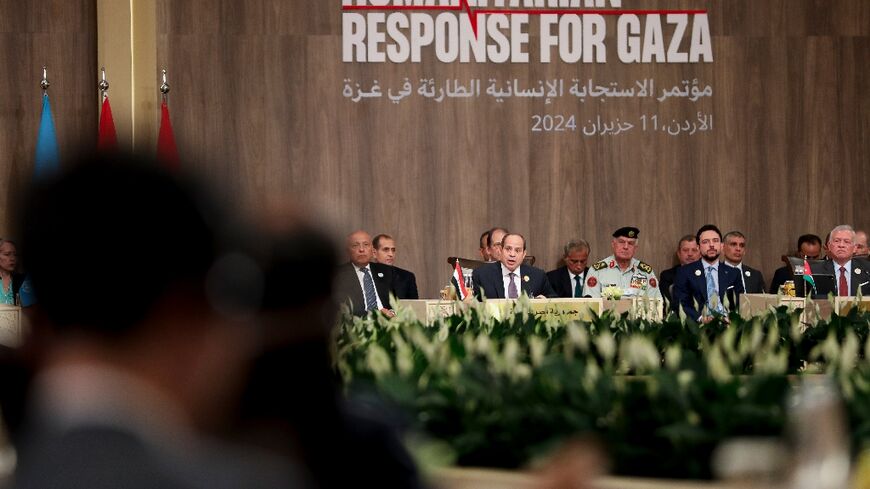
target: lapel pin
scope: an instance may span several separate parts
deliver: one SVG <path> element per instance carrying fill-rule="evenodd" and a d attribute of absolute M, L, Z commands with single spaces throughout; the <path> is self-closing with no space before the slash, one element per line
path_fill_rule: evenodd
<path fill-rule="evenodd" d="M 696 270 L 695 273 L 696 276 L 700 277 L 702 274 L 703 273 L 699 270 Z"/>
<path fill-rule="evenodd" d="M 525 275 L 523 278 L 523 279 L 525 282 L 529 282 L 530 279 L 528 275 Z"/>
<path fill-rule="evenodd" d="M 863 271 L 859 268 L 855 268 L 854 271 L 854 273 L 860 275 L 862 272 Z"/>
<path fill-rule="evenodd" d="M 377 274 L 379 278 L 383 278 L 384 276 L 384 274 L 380 272 Z"/>
<path fill-rule="evenodd" d="M 744 272 L 744 273 L 746 277 L 750 277 L 751 276 L 751 272 L 747 270 L 747 271 Z"/>

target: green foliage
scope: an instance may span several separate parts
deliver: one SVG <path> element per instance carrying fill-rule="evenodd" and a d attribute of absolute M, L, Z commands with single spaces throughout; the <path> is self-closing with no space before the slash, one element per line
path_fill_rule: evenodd
<path fill-rule="evenodd" d="M 336 364 L 349 392 L 372 388 L 413 415 L 419 429 L 450 446 L 459 465 L 515 468 L 544 455 L 562 440 L 580 434 L 594 434 L 607 445 L 617 474 L 677 478 L 709 478 L 709 457 L 721 440 L 736 436 L 775 436 L 781 434 L 786 422 L 785 399 L 796 379 L 807 373 L 829 373 L 839 381 L 846 403 L 856 449 L 870 441 L 870 365 L 867 361 L 869 315 L 854 308 L 845 316 L 836 316 L 810 327 L 800 323 L 800 313 L 780 308 L 747 320 L 733 314 L 727 323 L 720 320 L 701 326 L 672 315 L 657 323 L 607 312 L 587 322 L 560 323 L 537 320 L 522 299 L 513 314 L 495 318 L 481 306 L 472 306 L 462 313 L 425 325 L 404 309 L 395 317 L 344 318 L 336 339 Z"/>

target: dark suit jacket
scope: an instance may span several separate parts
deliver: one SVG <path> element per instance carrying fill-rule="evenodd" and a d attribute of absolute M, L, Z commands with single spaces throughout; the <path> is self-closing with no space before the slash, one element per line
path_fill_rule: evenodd
<path fill-rule="evenodd" d="M 336 276 L 336 288 L 340 302 L 349 301 L 351 305 L 351 311 L 353 315 L 360 316 L 366 315 L 364 294 L 356 274 L 357 273 L 352 263 L 348 262 L 339 266 Z M 375 286 L 379 297 L 384 307 L 389 309 L 391 306 L 389 302 L 389 295 L 392 291 L 393 277 L 393 267 L 376 263 L 369 264 Z"/>
<path fill-rule="evenodd" d="M 506 298 L 500 262 L 496 262 L 481 266 L 474 270 L 472 275 L 475 296 L 480 300 L 484 296 L 491 299 Z M 533 297 L 540 295 L 553 298 L 555 294 L 550 284 L 546 274 L 543 270 L 524 264 L 518 268 L 521 291 L 525 291 L 528 296 Z"/>
<path fill-rule="evenodd" d="M 676 273 L 673 293 L 675 302 L 682 307 L 688 318 L 697 321 L 701 313 L 696 309 L 696 303 L 702 307 L 707 301 L 707 295 L 706 278 L 702 259 L 680 267 Z M 739 298 L 739 294 L 743 294 L 743 287 L 738 270 L 720 261 L 718 265 L 718 283 L 720 299 L 724 304 L 726 293 L 731 305 L 732 310 L 736 310 Z"/>
<path fill-rule="evenodd" d="M 790 280 L 794 280 L 794 276 L 790 266 L 786 265 L 781 267 L 776 270 L 769 288 L 769 294 L 777 294 L 780 288 L 786 281 Z"/>
<path fill-rule="evenodd" d="M 419 296 L 416 281 L 415 274 L 407 270 L 394 266 L 392 270 L 393 276 L 392 289 L 395 296 L 399 299 L 419 299 Z"/>
<path fill-rule="evenodd" d="M 859 258 L 852 258 L 851 273 L 850 296 L 856 296 L 860 286 L 862 296 L 870 294 L 870 260 Z M 833 275 L 835 279 L 835 283 L 839 283 L 839 267 L 834 261 L 822 261 L 812 265 L 812 269 L 813 273 L 820 273 Z"/>
<path fill-rule="evenodd" d="M 743 263 L 742 268 L 743 280 L 745 284 L 745 293 L 759 294 L 764 293 L 766 289 L 762 272 L 756 269 L 747 266 Z M 749 275 L 745 274 L 749 271 Z"/>
<path fill-rule="evenodd" d="M 669 269 L 662 271 L 659 275 L 659 286 L 663 297 L 667 302 L 671 309 L 676 310 L 676 306 L 672 296 L 671 290 L 676 275 L 676 271 L 680 268 L 680 264 Z"/>
<path fill-rule="evenodd" d="M 571 279 L 567 266 L 563 266 L 554 270 L 547 272 L 547 278 L 555 294 L 555 297 L 570 298 L 574 297 L 574 284 Z M 581 277 L 580 286 L 581 290 L 580 297 L 583 297 L 583 291 L 588 267 L 583 270 Z"/>

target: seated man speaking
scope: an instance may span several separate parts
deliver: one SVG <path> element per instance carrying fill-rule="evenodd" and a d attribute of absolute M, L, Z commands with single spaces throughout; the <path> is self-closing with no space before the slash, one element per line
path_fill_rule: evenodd
<path fill-rule="evenodd" d="M 508 233 L 503 237 L 502 241 L 500 262 L 490 263 L 475 269 L 472 275 L 475 295 L 478 299 L 487 298 L 492 299 L 503 298 L 514 299 L 519 297 L 522 292 L 535 298 L 554 297 L 555 293 L 552 288 L 544 271 L 522 263 L 526 255 L 525 237 L 516 233 Z"/>

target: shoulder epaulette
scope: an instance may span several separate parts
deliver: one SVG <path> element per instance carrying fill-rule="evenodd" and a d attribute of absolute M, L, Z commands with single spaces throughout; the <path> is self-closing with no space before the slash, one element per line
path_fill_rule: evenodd
<path fill-rule="evenodd" d="M 648 274 L 652 274 L 652 267 L 649 265 L 643 262 L 639 262 L 638 267 L 639 269 Z"/>
<path fill-rule="evenodd" d="M 605 261 L 599 261 L 592 266 L 593 269 L 597 271 L 602 269 L 607 268 L 607 262 Z"/>

